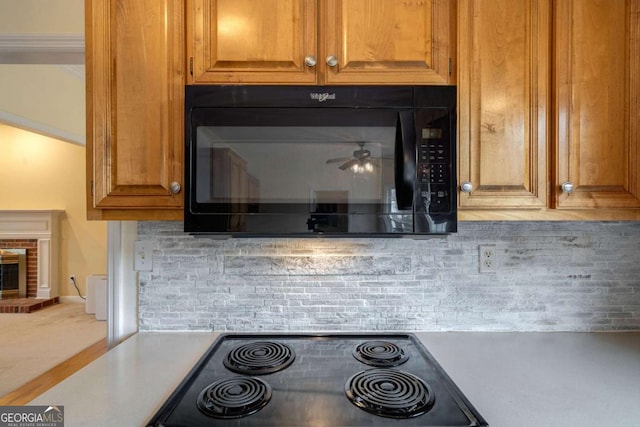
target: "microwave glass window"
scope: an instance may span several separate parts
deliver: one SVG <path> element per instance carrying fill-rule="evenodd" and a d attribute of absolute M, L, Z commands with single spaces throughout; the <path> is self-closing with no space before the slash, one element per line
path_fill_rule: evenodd
<path fill-rule="evenodd" d="M 244 204 L 260 206 L 267 210 L 269 205 L 308 205 L 310 212 L 339 213 L 348 206 L 350 213 L 357 213 L 358 209 L 366 210 L 375 207 L 376 211 L 393 209 L 391 194 L 394 190 L 394 152 L 396 133 L 395 122 L 389 126 L 363 126 L 359 127 L 339 126 L 198 126 L 196 134 L 197 147 L 195 166 L 197 177 L 196 199 L 199 203 Z"/>

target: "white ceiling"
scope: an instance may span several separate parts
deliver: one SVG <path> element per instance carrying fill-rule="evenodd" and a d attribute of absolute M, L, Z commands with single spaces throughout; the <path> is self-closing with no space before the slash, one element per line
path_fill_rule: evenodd
<path fill-rule="evenodd" d="M 85 109 L 84 52 L 84 0 L 0 0 L 0 94 L 0 122 L 77 144 L 85 145 Z"/>

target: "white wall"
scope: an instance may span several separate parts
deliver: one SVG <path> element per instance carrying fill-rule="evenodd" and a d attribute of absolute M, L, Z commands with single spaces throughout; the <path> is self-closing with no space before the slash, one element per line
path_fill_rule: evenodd
<path fill-rule="evenodd" d="M 74 275 L 84 296 L 86 276 L 92 274 L 105 274 L 107 267 L 107 226 L 105 222 L 86 220 L 85 186 L 86 179 L 85 159 L 86 151 L 85 147 L 76 145 L 0 124 L 0 210 L 20 210 L 59 209 L 65 211 L 60 223 L 59 288 L 61 296 L 77 296 L 76 290 L 68 281 L 69 275 Z"/>
<path fill-rule="evenodd" d="M 82 47 L 84 32 L 84 4 L 82 0 L 0 0 L 0 94 L 0 122 L 80 145 L 85 145 L 85 85 L 83 60 L 79 63 L 55 65 L 46 62 L 34 63 L 19 62 L 21 57 L 33 59 L 32 50 L 39 50 L 45 60 L 56 59 L 56 52 L 78 44 Z M 6 52 L 19 52 L 17 59 Z"/>

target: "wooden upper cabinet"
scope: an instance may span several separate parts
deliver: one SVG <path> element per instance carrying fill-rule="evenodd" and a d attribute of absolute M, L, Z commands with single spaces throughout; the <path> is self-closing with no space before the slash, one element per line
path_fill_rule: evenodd
<path fill-rule="evenodd" d="M 87 115 L 88 217 L 100 219 L 177 218 L 183 205 L 182 191 L 177 191 L 175 184 L 183 183 L 183 121 L 185 72 L 184 45 L 184 3 L 180 0 L 87 0 L 85 6 L 86 17 Z M 130 209 L 150 209 L 158 209 L 155 213 L 147 210 L 141 217 Z"/>
<path fill-rule="evenodd" d="M 454 83 L 451 60 L 455 51 L 455 9 L 453 0 L 209 0 L 189 0 L 187 10 L 187 52 L 189 59 L 188 84 L 220 83 L 255 84 L 397 84 Z"/>
<path fill-rule="evenodd" d="M 554 15 L 556 40 L 554 64 L 556 124 L 556 169 L 554 199 L 557 208 L 640 208 L 640 0 L 599 1 L 595 0 L 564 0 L 556 2 Z M 573 186 L 573 193 L 562 192 L 561 185 L 569 181 Z"/>
<path fill-rule="evenodd" d="M 326 82 L 330 84 L 352 83 L 391 84 L 401 83 L 412 84 L 445 84 L 454 83 L 453 62 L 455 55 L 455 6 L 450 0 L 327 0 L 320 3 L 324 6 L 321 17 L 322 40 L 324 47 L 322 56 L 326 66 Z"/>
<path fill-rule="evenodd" d="M 305 58 L 316 60 L 317 7 L 316 0 L 191 0 L 187 9 L 187 30 L 189 35 L 187 43 L 190 59 L 189 83 L 276 83 L 280 82 L 313 84 L 317 81 L 315 67 L 305 64 Z"/>
<path fill-rule="evenodd" d="M 460 192 L 459 203 L 461 209 L 470 208 L 543 208 L 547 206 L 547 148 L 549 136 L 548 120 L 550 100 L 550 18 L 551 8 L 549 0 L 461 0 L 458 4 L 459 11 L 458 32 L 458 97 L 459 183 L 468 182 L 472 184 L 472 192 Z"/>

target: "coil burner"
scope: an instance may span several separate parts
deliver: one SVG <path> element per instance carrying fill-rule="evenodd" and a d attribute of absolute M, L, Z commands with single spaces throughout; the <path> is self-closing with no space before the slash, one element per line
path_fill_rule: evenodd
<path fill-rule="evenodd" d="M 357 406 L 366 411 L 379 416 L 399 419 L 415 417 L 424 414 L 430 410 L 434 403 L 435 397 L 427 383 L 418 377 L 410 373 L 393 369 L 370 369 L 355 374 L 345 383 L 345 391 L 350 401 Z"/>
<path fill-rule="evenodd" d="M 271 398 L 272 390 L 269 384 L 259 378 L 247 377 L 232 377 L 234 378 L 225 379 L 212 383 L 200 392 L 197 401 L 197 405 L 200 411 L 209 416 L 214 418 L 227 419 L 238 418 L 253 414 L 257 412 L 267 404 Z"/>
<path fill-rule="evenodd" d="M 282 370 L 289 366 L 295 360 L 295 354 L 292 348 L 284 344 L 271 341 L 258 341 L 238 346 L 230 351 L 225 358 L 223 362 L 226 368 L 234 372 L 249 375 L 261 375 L 268 374 Z"/>
<path fill-rule="evenodd" d="M 371 366 L 388 368 L 400 365 L 406 362 L 409 358 L 409 356 L 405 354 L 404 350 L 394 343 L 383 341 L 367 341 L 357 346 L 353 352 L 354 357 L 361 362 Z"/>

